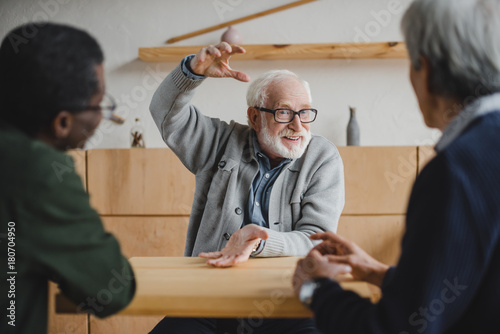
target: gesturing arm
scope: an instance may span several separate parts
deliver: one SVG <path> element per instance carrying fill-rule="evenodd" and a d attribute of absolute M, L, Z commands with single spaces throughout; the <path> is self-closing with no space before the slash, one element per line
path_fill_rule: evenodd
<path fill-rule="evenodd" d="M 231 132 L 233 126 L 216 119 L 207 117 L 200 113 L 198 109 L 189 103 L 194 94 L 194 89 L 200 85 L 203 80 L 196 80 L 188 78 L 183 72 L 181 66 L 177 66 L 160 85 L 153 97 L 150 108 L 154 120 L 161 133 L 162 137 L 167 144 L 176 154 L 188 169 L 195 174 L 206 166 L 211 166 L 221 145 Z M 232 70 L 229 65 L 229 59 L 232 55 L 245 52 L 243 48 L 235 46 L 231 47 L 228 43 L 221 43 L 216 46 L 210 46 L 203 48 L 191 59 L 190 64 L 191 69 L 195 74 L 207 77 L 216 77 L 220 78 L 231 77 L 241 81 L 248 81 L 249 77 L 244 73 Z"/>

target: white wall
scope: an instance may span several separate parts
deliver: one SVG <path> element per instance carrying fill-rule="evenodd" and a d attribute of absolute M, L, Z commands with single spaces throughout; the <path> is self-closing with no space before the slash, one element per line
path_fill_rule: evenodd
<path fill-rule="evenodd" d="M 137 58 L 138 47 L 162 46 L 168 38 L 285 4 L 292 0 L 191 0 L 187 1 L 141 0 L 0 0 L 0 35 L 2 39 L 15 26 L 33 20 L 49 19 L 55 22 L 71 24 L 89 31 L 98 39 L 106 55 L 105 61 L 107 89 L 118 101 L 121 106 L 118 113 L 127 117 L 127 122 L 120 126 L 106 121 L 102 123 L 96 135 L 89 141 L 87 148 L 124 148 L 129 146 L 130 128 L 135 117 L 140 117 L 146 125 L 146 147 L 166 147 L 148 112 L 149 102 L 159 82 L 178 63 L 144 63 Z M 312 128 L 313 132 L 324 136 L 339 146 L 346 145 L 345 131 L 349 116 L 348 105 L 357 107 L 362 146 L 434 144 L 440 133 L 425 127 L 408 79 L 408 60 L 344 60 L 232 61 L 232 67 L 247 72 L 252 78 L 269 69 L 284 68 L 294 71 L 311 84 L 314 105 L 320 113 Z M 244 38 L 244 44 L 319 43 L 378 41 L 402 41 L 398 23 L 411 0 L 320 0 L 315 2 L 243 23 L 236 26 Z M 199 89 L 193 101 L 205 114 L 227 120 L 246 122 L 246 110 L 245 95 L 248 84 L 228 79 L 208 79 Z M 173 45 L 203 45 L 217 43 L 224 30 L 220 30 L 179 42 Z"/>

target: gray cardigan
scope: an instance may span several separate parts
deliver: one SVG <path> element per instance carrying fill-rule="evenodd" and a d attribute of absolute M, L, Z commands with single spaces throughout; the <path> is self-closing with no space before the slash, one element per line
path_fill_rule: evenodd
<path fill-rule="evenodd" d="M 191 172 L 195 174 L 196 185 L 185 250 L 185 256 L 196 256 L 201 252 L 221 250 L 225 246 L 230 235 L 241 228 L 252 182 L 258 171 L 258 163 L 253 151 L 252 138 L 254 133 L 250 127 L 233 121 L 229 123 L 205 116 L 195 107 L 189 104 L 195 89 L 204 80 L 192 80 L 186 77 L 179 65 L 165 79 L 154 94 L 150 107 L 153 118 L 159 129 L 165 142 Z M 337 149 L 333 144 L 322 137 L 314 135 L 302 158 L 294 160 L 284 167 L 274 184 L 271 194 L 269 209 L 269 237 L 259 257 L 286 256 L 304 256 L 312 247 L 314 243 L 307 237 L 314 233 L 328 230 L 336 231 L 340 215 L 344 205 L 344 178 L 342 161 Z"/>

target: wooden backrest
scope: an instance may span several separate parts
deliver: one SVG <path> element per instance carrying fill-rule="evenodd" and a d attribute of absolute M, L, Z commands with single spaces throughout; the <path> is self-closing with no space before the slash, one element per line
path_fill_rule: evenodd
<path fill-rule="evenodd" d="M 339 151 L 344 163 L 346 202 L 339 224 L 337 232 L 341 235 L 355 242 L 371 255 L 380 261 L 392 265 L 396 264 L 400 254 L 400 244 L 404 231 L 404 223 L 407 203 L 412 186 L 417 176 L 418 156 L 417 146 L 403 146 L 401 147 L 340 147 Z"/>
<path fill-rule="evenodd" d="M 186 169 L 170 149 L 105 149 L 87 151 L 86 160 L 86 178 L 92 205 L 101 213 L 106 228 L 118 237 L 127 256 L 182 256 L 192 200 L 194 193 L 194 176 Z M 346 202 L 339 225 L 338 233 L 352 239 L 376 258 L 388 264 L 394 264 L 399 256 L 400 241 L 404 231 L 404 219 L 409 195 L 419 169 L 431 156 L 429 149 L 423 150 L 413 146 L 401 147 L 340 147 L 339 150 L 344 164 L 346 193 Z"/>

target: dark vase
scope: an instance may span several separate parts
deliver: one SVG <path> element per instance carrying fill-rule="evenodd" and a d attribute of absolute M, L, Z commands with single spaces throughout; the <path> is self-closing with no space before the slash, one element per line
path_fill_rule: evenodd
<path fill-rule="evenodd" d="M 347 145 L 350 146 L 359 146 L 360 144 L 360 131 L 358 123 L 356 117 L 356 109 L 352 107 L 349 107 L 350 111 L 350 117 L 347 128 Z"/>

